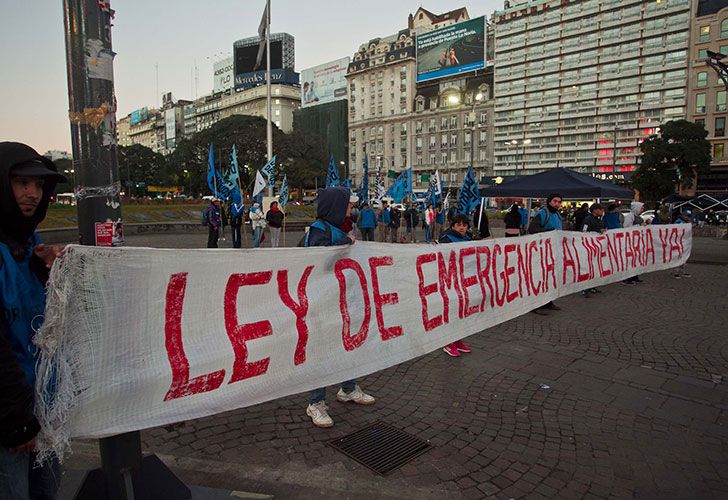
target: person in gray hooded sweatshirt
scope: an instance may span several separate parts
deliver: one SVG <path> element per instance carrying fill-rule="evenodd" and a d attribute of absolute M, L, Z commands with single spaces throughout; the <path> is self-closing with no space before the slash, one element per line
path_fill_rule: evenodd
<path fill-rule="evenodd" d="M 342 228 L 346 217 L 350 215 L 352 206 L 349 189 L 341 187 L 329 187 L 318 191 L 317 202 L 317 219 L 310 227 L 304 241 L 304 246 L 330 246 L 349 245 L 355 243 L 355 237 L 346 233 Z M 309 403 L 306 412 L 316 427 L 333 427 L 334 423 L 328 414 L 326 402 L 326 387 L 309 391 Z M 375 398 L 363 392 L 355 380 L 350 380 L 342 383 L 336 397 L 339 402 L 351 402 L 363 405 L 370 405 L 375 403 Z"/>
<path fill-rule="evenodd" d="M 630 205 L 630 211 L 624 215 L 623 228 L 627 228 L 633 226 L 638 226 L 646 224 L 640 214 L 644 211 L 644 203 L 636 201 L 632 201 Z M 643 282 L 639 276 L 633 276 L 622 281 L 623 284 L 628 285 L 632 285 Z"/>

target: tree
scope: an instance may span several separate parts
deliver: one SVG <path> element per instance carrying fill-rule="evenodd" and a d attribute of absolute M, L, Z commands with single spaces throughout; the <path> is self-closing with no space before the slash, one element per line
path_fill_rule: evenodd
<path fill-rule="evenodd" d="M 294 130 L 290 134 L 286 134 L 277 149 L 278 153 L 278 162 L 283 172 L 288 176 L 289 185 L 301 188 L 309 188 L 314 187 L 316 177 L 325 176 L 328 161 L 324 142 L 320 136 L 300 130 Z"/>
<path fill-rule="evenodd" d="M 267 162 L 266 120 L 260 117 L 244 115 L 234 115 L 216 123 L 210 128 L 197 133 L 179 143 L 176 149 L 167 159 L 169 175 L 179 177 L 188 192 L 194 195 L 210 192 L 207 182 L 208 159 L 210 144 L 214 145 L 214 153 L 216 168 L 225 168 L 229 167 L 232 144 L 236 145 L 241 184 L 244 192 L 250 192 L 256 171 Z M 284 133 L 274 126 L 273 131 L 274 152 L 277 156 L 276 180 L 280 181 L 285 173 L 291 186 L 313 186 L 315 176 L 320 175 L 321 169 L 325 169 L 326 161 L 323 144 L 317 137 L 301 132 Z"/>
<path fill-rule="evenodd" d="M 675 192 L 677 186 L 689 187 L 693 185 L 698 175 L 708 173 L 711 159 L 710 144 L 706 139 L 708 134 L 703 125 L 683 120 L 674 120 L 662 125 L 659 136 L 652 136 L 641 144 L 642 159 L 632 178 L 632 186 L 639 190 L 645 200 L 657 201 Z"/>
<path fill-rule="evenodd" d="M 119 167 L 119 176 L 122 180 L 122 184 L 127 187 L 129 193 L 135 193 L 137 194 L 145 192 L 144 188 L 136 188 L 135 185 L 141 183 L 148 185 L 164 185 L 169 184 L 171 179 L 167 176 L 166 169 L 166 161 L 164 156 L 141 144 L 135 144 L 127 147 L 119 147 L 117 152 Z"/>
<path fill-rule="evenodd" d="M 238 163 L 240 170 L 240 178 L 243 190 L 247 190 L 255 176 L 255 170 L 260 168 L 267 162 L 266 120 L 260 117 L 244 115 L 234 115 L 216 123 L 210 128 L 197 133 L 179 143 L 176 150 L 167 158 L 171 174 L 186 177 L 185 187 L 191 194 L 210 193 L 207 183 L 208 158 L 210 145 L 213 145 L 216 168 L 227 168 L 230 164 L 230 156 L 233 144 L 236 145 Z M 284 134 L 274 126 L 273 134 L 274 146 L 281 140 Z M 250 166 L 246 170 L 245 165 Z"/>

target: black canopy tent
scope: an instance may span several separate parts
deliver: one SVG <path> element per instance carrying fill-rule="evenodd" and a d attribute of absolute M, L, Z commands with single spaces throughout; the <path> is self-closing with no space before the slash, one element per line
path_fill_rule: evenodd
<path fill-rule="evenodd" d="M 496 186 L 479 190 L 482 197 L 544 198 L 553 193 L 560 193 L 564 199 L 587 199 L 594 198 L 624 200 L 630 200 L 634 198 L 634 194 L 632 190 L 618 186 L 611 182 L 602 180 L 564 168 L 553 168 L 541 173 L 521 177 Z"/>

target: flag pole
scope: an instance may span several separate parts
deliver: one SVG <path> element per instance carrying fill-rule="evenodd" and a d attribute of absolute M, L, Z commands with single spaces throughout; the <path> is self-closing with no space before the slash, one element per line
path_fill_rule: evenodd
<path fill-rule="evenodd" d="M 271 98 L 271 67 L 270 44 L 271 8 L 271 0 L 266 0 L 266 77 L 267 99 L 267 157 L 269 162 L 272 158 L 273 154 L 272 133 L 272 124 L 271 117 L 272 113 Z M 273 187 L 269 185 L 268 192 L 268 196 L 273 197 Z"/>

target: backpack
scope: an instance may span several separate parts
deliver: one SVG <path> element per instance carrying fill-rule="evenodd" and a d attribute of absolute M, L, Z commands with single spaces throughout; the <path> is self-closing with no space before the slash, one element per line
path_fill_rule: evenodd
<path fill-rule="evenodd" d="M 209 212 L 210 209 L 211 208 L 207 207 L 201 211 L 201 225 L 208 226 L 210 225 L 210 221 Z"/>
<path fill-rule="evenodd" d="M 311 226 L 311 227 L 319 221 L 323 223 L 326 234 L 328 239 L 333 243 L 333 238 L 331 229 L 330 224 L 322 219 L 317 219 Z M 299 241 L 296 247 L 307 247 L 308 239 L 310 232 L 310 228 L 308 232 L 307 230 Z"/>
<path fill-rule="evenodd" d="M 542 224 L 540 213 L 541 211 L 537 212 L 531 220 L 528 226 L 528 234 L 535 234 L 546 231 L 544 228 L 547 226 L 550 219 L 550 214 L 548 210 L 545 210 L 546 216 L 546 220 Z"/>

